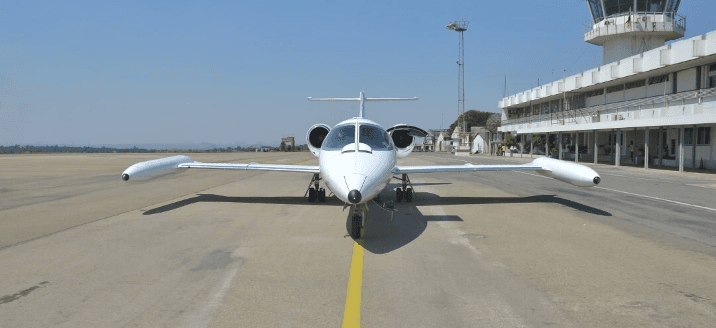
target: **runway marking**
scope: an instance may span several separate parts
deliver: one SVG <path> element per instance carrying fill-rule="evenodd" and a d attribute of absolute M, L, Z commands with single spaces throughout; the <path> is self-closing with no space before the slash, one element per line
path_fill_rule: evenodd
<path fill-rule="evenodd" d="M 235 268 L 229 272 L 224 280 L 222 285 L 217 292 L 212 295 L 206 307 L 197 315 L 193 315 L 187 322 L 187 327 L 208 327 L 214 314 L 219 307 L 227 291 L 230 287 L 239 269 L 240 268 Z"/>
<path fill-rule="evenodd" d="M 601 187 L 593 187 L 595 188 L 607 190 L 611 191 L 616 192 L 632 195 L 646 198 L 663 201 L 692 207 L 708 210 L 712 211 L 716 211 L 716 209 L 697 205 L 680 202 L 651 196 L 649 196 L 622 191 Z"/>
<path fill-rule="evenodd" d="M 697 205 L 680 202 L 656 197 L 627 192 L 623 191 L 616 190 L 603 187 L 595 186 L 594 188 L 606 190 L 621 193 L 652 199 L 667 202 L 673 203 L 685 206 L 693 207 L 712 211 L 716 211 L 716 209 Z M 538 177 L 550 179 L 548 177 L 522 172 L 517 171 L 517 173 L 527 174 Z"/>
<path fill-rule="evenodd" d="M 360 310 L 362 297 L 361 293 L 362 285 L 362 275 L 363 267 L 364 249 L 357 241 L 354 244 L 347 291 L 343 322 L 342 325 L 343 328 L 355 328 L 360 327 Z"/>

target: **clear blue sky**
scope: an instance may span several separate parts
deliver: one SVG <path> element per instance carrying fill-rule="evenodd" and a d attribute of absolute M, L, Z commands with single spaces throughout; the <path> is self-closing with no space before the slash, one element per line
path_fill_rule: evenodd
<path fill-rule="evenodd" d="M 448 22 L 465 18 L 471 23 L 465 35 L 466 79 L 466 108 L 498 112 L 497 102 L 502 98 L 505 74 L 508 95 L 558 78 L 601 65 L 601 48 L 583 42 L 584 25 L 590 18 L 585 1 L 533 1 L 196 1 L 69 1 L 21 1 L 0 3 L 0 144 L 103 144 L 205 142 L 221 144 L 244 143 L 277 143 L 282 135 L 293 135 L 303 144 L 307 128 L 316 123 L 334 124 L 357 113 L 358 103 L 307 102 L 306 97 L 356 97 L 361 89 L 370 97 L 420 97 L 417 102 L 367 103 L 367 117 L 387 127 L 403 122 L 427 129 L 445 126 L 456 119 L 458 34 L 444 28 Z M 716 29 L 716 0 L 682 0 L 680 13 L 687 16 L 686 38 Z"/>

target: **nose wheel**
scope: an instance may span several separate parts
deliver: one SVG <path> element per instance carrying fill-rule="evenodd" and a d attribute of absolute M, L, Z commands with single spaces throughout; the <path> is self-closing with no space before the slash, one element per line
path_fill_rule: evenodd
<path fill-rule="evenodd" d="M 413 202 L 413 191 L 412 184 L 407 174 L 402 174 L 402 178 L 395 178 L 402 181 L 402 187 L 396 188 L 396 201 L 400 203 L 403 199 L 407 202 Z"/>
<path fill-rule="evenodd" d="M 350 234 L 351 238 L 356 239 L 361 239 L 363 234 L 363 230 L 365 223 L 367 208 L 363 205 L 353 206 L 352 212 L 353 212 L 351 219 L 351 225 Z"/>
<path fill-rule="evenodd" d="M 318 173 L 314 173 L 312 179 L 309 183 L 307 190 L 304 196 L 308 195 L 308 201 L 311 203 L 317 202 L 321 202 L 321 203 L 326 201 L 326 195 L 325 188 L 319 188 L 319 182 L 321 179 Z"/>

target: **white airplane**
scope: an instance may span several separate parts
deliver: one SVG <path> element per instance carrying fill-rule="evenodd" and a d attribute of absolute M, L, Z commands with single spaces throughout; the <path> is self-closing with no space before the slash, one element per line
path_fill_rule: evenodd
<path fill-rule="evenodd" d="M 310 101 L 360 101 L 360 116 L 340 122 L 332 128 L 324 124 L 316 124 L 308 130 L 306 138 L 309 149 L 319 160 L 319 165 L 297 165 L 218 163 L 207 163 L 197 162 L 186 156 L 181 155 L 137 163 L 126 169 L 121 176 L 123 181 L 147 179 L 182 169 L 228 169 L 294 172 L 314 174 L 307 191 L 309 202 L 325 202 L 326 193 L 319 183 L 321 179 L 334 195 L 351 207 L 352 218 L 351 237 L 359 240 L 366 218 L 367 202 L 374 200 L 381 206 L 386 207 L 378 198 L 379 194 L 388 187 L 390 181 L 395 178 L 402 182 L 396 190 L 396 201 L 412 202 L 413 190 L 408 174 L 443 172 L 498 171 L 515 170 L 533 170 L 543 175 L 581 187 L 588 187 L 600 184 L 600 175 L 589 167 L 575 163 L 542 157 L 528 164 L 516 165 L 447 165 L 405 166 L 397 165 L 397 159 L 408 156 L 414 148 L 416 138 L 424 137 L 428 134 L 420 128 L 403 124 L 396 125 L 386 130 L 376 123 L 365 118 L 364 101 L 385 101 L 416 100 L 419 98 L 366 98 L 361 90 L 359 98 L 328 98 L 316 99 L 309 97 Z"/>

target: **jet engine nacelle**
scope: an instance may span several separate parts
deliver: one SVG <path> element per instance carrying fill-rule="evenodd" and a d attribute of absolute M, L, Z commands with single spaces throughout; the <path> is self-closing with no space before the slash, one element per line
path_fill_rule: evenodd
<path fill-rule="evenodd" d="M 414 149 L 416 138 L 423 138 L 427 136 L 427 132 L 419 128 L 403 124 L 398 124 L 386 130 L 389 133 L 394 144 L 397 149 L 396 155 L 399 159 L 408 156 Z"/>
<path fill-rule="evenodd" d="M 321 146 L 325 138 L 330 131 L 330 127 L 324 124 L 316 124 L 309 129 L 307 133 L 306 138 L 307 144 L 309 149 L 314 156 L 319 157 L 320 151 Z"/>

